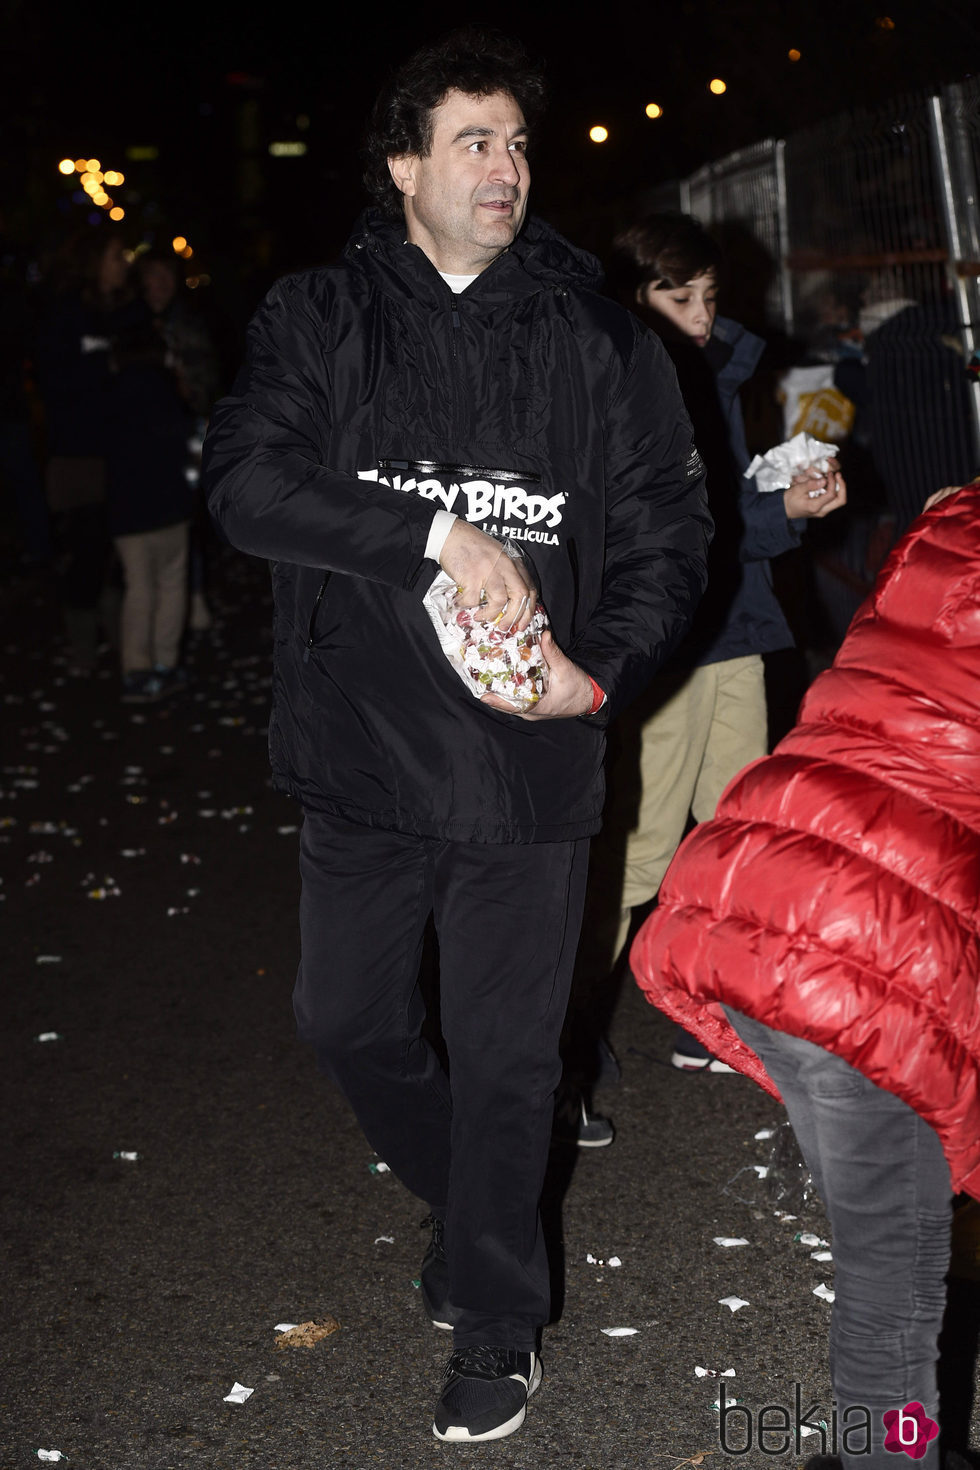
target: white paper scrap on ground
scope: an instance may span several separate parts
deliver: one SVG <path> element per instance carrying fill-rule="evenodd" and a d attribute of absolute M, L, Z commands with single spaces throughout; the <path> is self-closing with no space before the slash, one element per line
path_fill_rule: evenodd
<path fill-rule="evenodd" d="M 382 1235 L 375 1238 L 374 1244 L 385 1243 L 394 1244 L 395 1239 L 393 1235 Z"/>
<path fill-rule="evenodd" d="M 59 1033 L 55 1032 L 43 1032 L 38 1034 L 34 1038 L 36 1042 L 53 1042 L 63 1039 Z"/>
<path fill-rule="evenodd" d="M 695 1373 L 697 1377 L 709 1377 L 713 1378 L 724 1377 L 734 1377 L 737 1375 L 733 1367 L 727 1370 L 712 1370 L 699 1366 L 695 1366 Z"/>
<path fill-rule="evenodd" d="M 57 1450 L 52 1450 L 38 1449 L 37 1455 L 40 1460 L 50 1462 L 57 1462 L 68 1458 L 63 1453 Z"/>
<path fill-rule="evenodd" d="M 245 1402 L 252 1394 L 254 1390 L 241 1384 L 236 1381 L 233 1386 L 229 1394 L 224 1397 L 224 1402 L 240 1404 Z"/>
<path fill-rule="evenodd" d="M 728 1306 L 733 1313 L 743 1307 L 749 1305 L 748 1301 L 733 1295 L 725 1298 L 719 1299 L 719 1304 Z"/>
<path fill-rule="evenodd" d="M 376 1163 L 373 1162 L 369 1163 L 369 1169 L 376 1174 L 385 1174 L 390 1172 L 390 1167 L 384 1162 L 380 1161 Z"/>
<path fill-rule="evenodd" d="M 612 1328 L 601 1328 L 602 1334 L 612 1337 L 623 1337 L 637 1334 L 638 1329 L 630 1327 L 616 1327 Z"/>
<path fill-rule="evenodd" d="M 764 1179 L 768 1176 L 769 1170 L 768 1166 L 760 1165 L 753 1165 L 752 1167 L 760 1179 Z"/>
<path fill-rule="evenodd" d="M 713 1237 L 714 1243 L 722 1247 L 731 1248 L 749 1245 L 749 1241 L 745 1238 L 721 1237 Z"/>
<path fill-rule="evenodd" d="M 754 1135 L 754 1140 L 766 1140 L 773 1137 L 775 1129 L 765 1128 L 756 1132 Z"/>
<path fill-rule="evenodd" d="M 835 1299 L 835 1292 L 822 1283 L 813 1289 L 813 1294 L 828 1302 L 833 1302 Z"/>
<path fill-rule="evenodd" d="M 130 1162 L 139 1160 L 139 1154 L 135 1151 L 114 1151 L 112 1158 Z"/>
<path fill-rule="evenodd" d="M 291 1331 L 299 1324 L 285 1323 L 276 1324 L 274 1331 L 279 1333 L 284 1332 Z"/>
<path fill-rule="evenodd" d="M 806 1246 L 820 1248 L 827 1247 L 829 1242 L 811 1232 L 801 1232 L 795 1238 L 802 1244 Z"/>
<path fill-rule="evenodd" d="M 62 963 L 62 956 L 50 954 L 42 954 L 35 957 L 35 963 L 39 965 Z"/>
<path fill-rule="evenodd" d="M 820 1250 L 811 1252 L 811 1258 L 819 1262 L 825 1262 L 834 1260 L 831 1250 Z"/>
<path fill-rule="evenodd" d="M 612 1256 L 607 1260 L 607 1265 L 612 1268 L 616 1268 L 622 1265 L 621 1259 L 617 1256 Z"/>

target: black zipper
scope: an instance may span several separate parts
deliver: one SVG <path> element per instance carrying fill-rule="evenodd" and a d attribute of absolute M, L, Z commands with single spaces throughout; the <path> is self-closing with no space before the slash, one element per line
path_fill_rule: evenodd
<path fill-rule="evenodd" d="M 453 414 L 452 421 L 453 443 L 458 442 L 459 417 L 458 406 L 459 387 L 458 382 L 458 355 L 457 344 L 461 323 L 458 307 L 458 300 L 456 292 L 451 292 L 451 320 L 452 326 L 451 337 Z"/>
<path fill-rule="evenodd" d="M 333 572 L 326 572 L 324 576 L 313 605 L 309 621 L 307 638 L 303 661 L 308 662 L 315 643 L 315 630 L 318 613 L 324 596 L 327 585 Z"/>
<path fill-rule="evenodd" d="M 452 475 L 464 479 L 483 479 L 496 483 L 541 483 L 541 475 L 537 472 L 469 465 L 454 464 L 423 460 L 385 458 L 378 460 L 379 471 L 403 473 L 407 471 L 417 475 Z"/>

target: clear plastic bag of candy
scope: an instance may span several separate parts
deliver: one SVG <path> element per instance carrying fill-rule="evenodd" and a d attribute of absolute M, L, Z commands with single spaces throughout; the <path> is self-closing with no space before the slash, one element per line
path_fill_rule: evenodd
<path fill-rule="evenodd" d="M 548 671 L 540 650 L 540 634 L 549 625 L 546 611 L 538 604 L 527 626 L 518 632 L 510 626 L 510 609 L 494 620 L 485 619 L 481 607 L 463 607 L 458 604 L 459 587 L 446 572 L 440 572 L 428 589 L 423 601 L 444 653 L 460 678 L 473 695 L 479 699 L 492 692 L 512 704 L 516 712 L 525 712 L 532 708 L 547 690 Z M 511 542 L 501 541 L 502 551 L 516 560 L 523 560 L 520 552 Z"/>

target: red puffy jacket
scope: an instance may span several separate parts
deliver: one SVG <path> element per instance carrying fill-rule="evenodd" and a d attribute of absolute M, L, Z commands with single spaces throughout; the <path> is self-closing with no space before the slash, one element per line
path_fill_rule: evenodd
<path fill-rule="evenodd" d="M 931 1124 L 942 1141 L 955 1187 L 980 1198 L 980 918 L 980 481 L 941 502 L 917 521 L 893 551 L 872 594 L 857 615 L 831 669 L 817 677 L 804 699 L 796 726 L 771 755 L 751 764 L 727 787 L 713 820 L 697 827 L 681 845 L 661 887 L 658 907 L 640 930 L 630 953 L 633 972 L 648 998 L 712 1051 L 779 1097 L 758 1058 L 732 1031 L 718 1002 L 835 1052 L 879 1085 L 901 1097 Z"/>

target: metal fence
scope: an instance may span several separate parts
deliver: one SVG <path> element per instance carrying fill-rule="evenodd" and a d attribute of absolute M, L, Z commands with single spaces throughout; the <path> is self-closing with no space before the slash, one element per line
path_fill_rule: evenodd
<path fill-rule="evenodd" d="M 867 371 L 854 394 L 868 393 L 867 432 L 874 437 L 876 457 L 903 521 L 921 504 L 921 485 L 955 483 L 980 471 L 980 389 L 975 366 L 980 331 L 980 80 L 974 78 L 933 93 L 909 94 L 877 108 L 841 115 L 781 140 L 765 140 L 653 191 L 653 208 L 678 207 L 695 216 L 721 239 L 737 280 L 750 324 L 798 343 L 811 362 L 860 362 Z"/>

